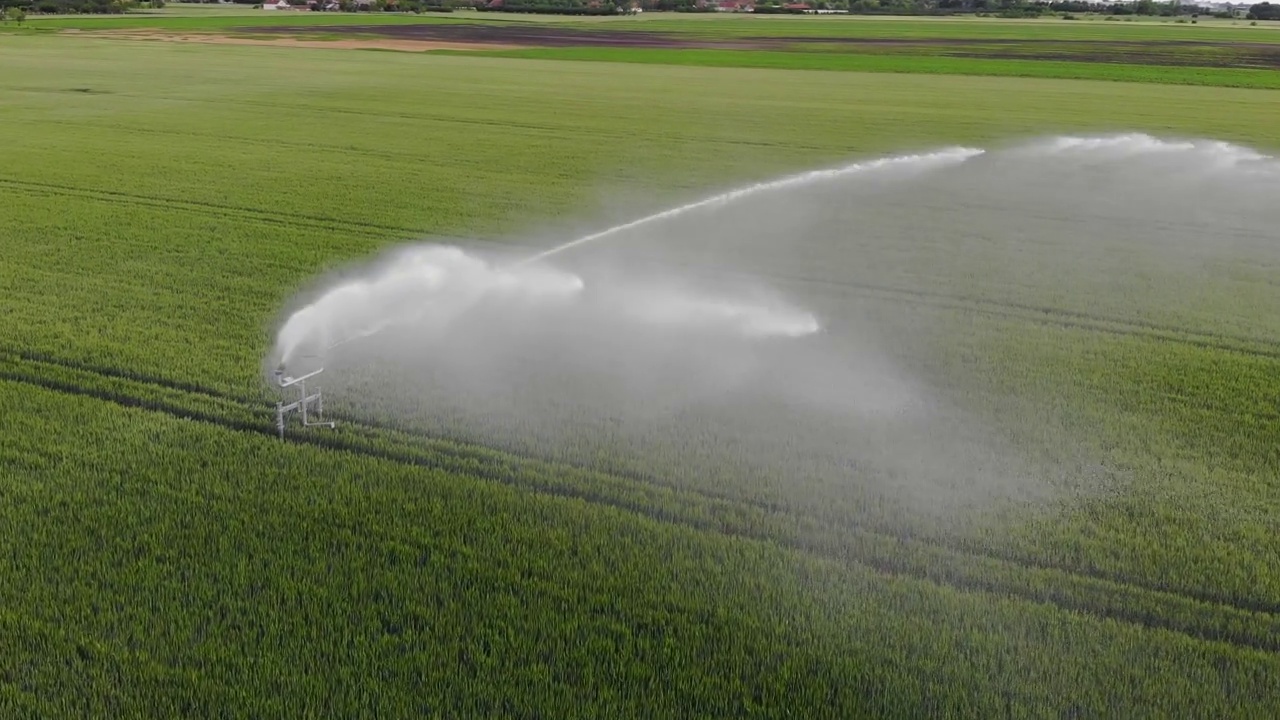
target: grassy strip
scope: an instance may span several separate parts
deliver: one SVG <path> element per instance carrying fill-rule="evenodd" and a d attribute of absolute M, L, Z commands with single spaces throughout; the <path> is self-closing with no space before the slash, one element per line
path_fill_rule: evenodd
<path fill-rule="evenodd" d="M 694 33 L 710 37 L 743 38 L 763 37 L 858 38 L 911 40 L 952 39 L 1140 41 L 1200 41 L 1280 43 L 1280 34 L 1264 23 L 1259 26 L 1203 19 L 1195 25 L 1164 20 L 1109 21 L 1095 17 L 1085 21 L 1065 22 L 1056 17 L 1028 20 L 968 17 L 876 17 L 868 16 L 818 17 L 691 15 L 652 14 L 641 18 L 611 18 L 586 21 L 592 26 L 655 32 Z"/>
<path fill-rule="evenodd" d="M 1177 67 L 1029 60 L 991 60 L 987 59 L 921 56 L 694 49 L 540 48 L 502 51 L 467 51 L 433 50 L 431 54 L 472 55 L 527 59 L 630 63 L 709 67 L 955 75 L 1087 80 L 1260 89 L 1280 89 L 1280 73 L 1268 70 L 1221 68 Z"/>

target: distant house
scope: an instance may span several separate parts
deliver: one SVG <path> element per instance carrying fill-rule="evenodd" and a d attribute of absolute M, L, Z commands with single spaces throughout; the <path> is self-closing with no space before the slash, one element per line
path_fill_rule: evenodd
<path fill-rule="evenodd" d="M 294 10 L 293 6 L 286 0 L 276 0 L 276 2 L 264 2 L 262 6 L 262 10 Z"/>
<path fill-rule="evenodd" d="M 753 12 L 755 4 L 754 0 L 721 0 L 716 7 L 717 12 Z"/>
<path fill-rule="evenodd" d="M 808 3 L 796 2 L 784 4 L 783 9 L 789 12 L 796 13 L 808 13 L 814 11 Z"/>
<path fill-rule="evenodd" d="M 1250 3 L 1246 2 L 1212 2 L 1208 3 L 1197 3 L 1200 7 L 1205 7 L 1214 12 L 1226 12 L 1230 13 L 1234 16 L 1243 17 L 1249 12 Z"/>

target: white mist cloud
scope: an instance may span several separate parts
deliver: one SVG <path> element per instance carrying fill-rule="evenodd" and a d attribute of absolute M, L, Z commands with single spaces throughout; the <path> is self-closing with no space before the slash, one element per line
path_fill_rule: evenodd
<path fill-rule="evenodd" d="M 768 304 L 610 275 L 591 285 L 580 275 L 542 264 L 503 265 L 453 246 L 423 245 L 401 250 L 362 277 L 340 282 L 290 317 L 279 331 L 275 355 L 278 363 L 288 365 L 303 356 L 320 360 L 337 347 L 376 335 L 434 338 L 447 343 L 450 328 L 473 317 L 491 318 L 491 313 L 537 315 L 541 322 L 572 324 L 589 320 L 618 329 L 630 325 L 638 329 L 732 334 L 743 338 L 800 337 L 818 332 L 820 324 L 814 315 L 777 300 Z"/>
<path fill-rule="evenodd" d="M 986 151 L 964 148 L 864 162 L 751 185 L 630 221 L 517 260 L 444 245 L 418 245 L 401 250 L 328 287 L 283 324 L 270 360 L 327 364 L 326 399 L 378 419 L 389 415 L 429 432 L 531 448 L 589 463 L 602 460 L 683 482 L 731 482 L 766 494 L 799 495 L 861 505 L 869 487 L 936 508 L 1043 489 L 1015 441 L 991 417 L 991 407 L 1021 407 L 1019 421 L 1056 429 L 1055 407 L 1025 408 L 1020 398 L 990 398 L 992 383 L 977 380 L 997 366 L 979 343 L 956 342 L 982 317 L 1028 316 L 1009 342 L 1052 343 L 1053 322 L 1092 319 L 1280 340 L 1280 305 L 1271 270 L 1280 267 L 1280 163 L 1258 152 L 1226 143 L 1124 134 L 1098 137 L 1059 137 Z M 1030 370 L 1055 383 L 1054 368 Z"/>

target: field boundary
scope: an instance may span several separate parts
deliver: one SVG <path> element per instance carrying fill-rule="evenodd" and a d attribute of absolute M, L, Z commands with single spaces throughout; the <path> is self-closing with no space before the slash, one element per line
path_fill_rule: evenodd
<path fill-rule="evenodd" d="M 61 30 L 59 34 L 85 38 L 146 42 L 152 41 L 222 45 L 237 45 L 291 49 L 386 50 L 402 52 L 428 52 L 442 50 L 465 52 L 475 50 L 523 50 L 532 47 L 514 43 L 473 43 L 443 40 L 400 40 L 389 37 L 366 37 L 330 38 L 308 37 L 302 32 L 296 37 L 284 36 L 268 37 L 266 33 L 245 34 L 245 28 L 226 28 L 222 30 L 194 31 L 169 31 L 161 29 L 133 28 L 113 30 Z M 322 26 L 315 28 L 307 28 L 306 32 L 312 35 L 331 34 L 345 26 Z"/>

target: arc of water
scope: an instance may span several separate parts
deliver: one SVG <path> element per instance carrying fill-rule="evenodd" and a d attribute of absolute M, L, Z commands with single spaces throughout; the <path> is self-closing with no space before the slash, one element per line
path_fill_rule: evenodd
<path fill-rule="evenodd" d="M 891 167 L 917 165 L 925 167 L 960 163 L 984 153 L 983 149 L 964 147 L 953 147 L 931 153 L 895 156 L 854 163 L 842 167 L 809 171 L 732 190 L 624 223 L 571 241 L 529 257 L 514 264 L 518 266 L 536 262 L 574 247 L 594 242 L 642 226 L 705 208 L 727 204 L 755 194 L 801 186 L 863 172 Z"/>
<path fill-rule="evenodd" d="M 957 164 L 983 154 L 985 149 L 956 146 L 929 153 L 892 156 L 853 163 L 840 167 L 808 171 L 735 189 L 659 212 L 584 236 L 516 262 L 507 267 L 516 268 L 539 261 L 577 246 L 598 241 L 629 230 L 705 208 L 729 204 L 749 196 L 831 180 L 850 175 L 889 168 L 918 166 L 924 168 Z M 372 328 L 357 332 L 329 344 L 325 349 L 330 350 L 359 339 L 371 336 L 386 328 L 391 323 L 383 322 Z"/>
<path fill-rule="evenodd" d="M 921 169 L 962 163 L 987 152 L 982 149 L 957 146 L 929 153 L 886 157 L 828 169 L 815 170 L 735 189 L 653 214 L 599 231 L 532 255 L 509 266 L 514 267 L 536 262 L 581 245 L 601 240 L 652 223 L 658 222 L 701 209 L 727 204 L 755 194 L 804 185 L 883 168 L 916 166 Z M 1280 173 L 1273 156 L 1263 155 L 1251 149 L 1216 141 L 1170 141 L 1143 134 L 1123 134 L 1106 136 L 1065 136 L 1024 146 L 1012 154 L 1025 153 L 1033 157 L 1047 157 L 1100 150 L 1121 150 L 1120 157 L 1140 152 L 1205 153 L 1221 158 L 1221 164 L 1233 167 L 1245 166 L 1272 176 Z M 333 348 L 379 332 L 390 324 L 382 321 L 327 346 Z"/>

